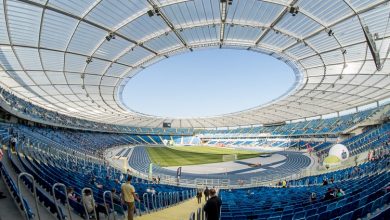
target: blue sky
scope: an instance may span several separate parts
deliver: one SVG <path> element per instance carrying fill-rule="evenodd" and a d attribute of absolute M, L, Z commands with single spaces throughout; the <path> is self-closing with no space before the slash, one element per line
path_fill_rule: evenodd
<path fill-rule="evenodd" d="M 292 69 L 283 62 L 267 55 L 244 50 L 222 49 L 207 49 L 173 56 L 149 67 L 139 73 L 129 81 L 123 92 L 123 100 L 127 106 L 134 110 L 147 114 L 170 117 L 188 117 L 209 116 L 234 112 L 254 107 L 272 100 L 283 94 L 293 85 L 295 78 Z"/>

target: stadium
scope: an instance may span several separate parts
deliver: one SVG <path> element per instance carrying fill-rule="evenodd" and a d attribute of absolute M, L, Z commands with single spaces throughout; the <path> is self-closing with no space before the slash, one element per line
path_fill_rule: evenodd
<path fill-rule="evenodd" d="M 390 219 L 390 0 L 94 0 L 2 0 L 0 11 L 0 220 L 47 220 L 116 219 L 191 220 L 276 220 L 305 219 L 317 220 Z M 172 67 L 185 66 L 183 72 L 197 79 L 202 75 L 191 70 L 196 67 L 203 68 L 201 72 L 216 77 L 210 83 L 218 89 L 204 89 L 191 78 L 185 86 L 170 78 L 164 83 L 160 79 L 168 78 L 161 65 Z M 166 115 L 162 105 L 187 107 L 194 113 L 226 102 L 237 109 L 199 115 Z M 244 83 L 245 73 L 253 70 L 269 76 L 266 80 Z M 128 103 L 138 97 L 142 106 L 154 105 L 152 114 Z M 290 84 L 282 84 L 284 77 L 275 75 L 271 70 L 284 67 L 280 72 L 289 72 Z M 231 72 L 235 77 L 231 86 L 222 84 L 230 77 L 217 74 L 218 70 Z M 206 98 L 223 89 L 226 96 L 208 103 Z M 149 71 L 158 73 L 142 83 L 137 81 Z M 211 51 L 213 55 L 200 62 L 196 58 Z M 179 59 L 190 55 L 191 68 Z M 237 54 L 236 58 L 225 58 L 221 51 Z M 164 89 L 154 89 L 153 79 L 162 85 Z M 236 92 L 235 87 L 248 89 L 243 94 Z M 256 62 L 248 62 L 247 54 L 255 57 Z M 185 92 L 193 92 L 193 96 L 181 98 Z M 158 97 L 161 102 L 153 100 L 147 94 Z M 172 87 L 176 92 L 164 94 Z M 254 63 L 259 63 L 261 67 L 250 67 Z M 245 105 L 248 100 L 256 104 Z"/>

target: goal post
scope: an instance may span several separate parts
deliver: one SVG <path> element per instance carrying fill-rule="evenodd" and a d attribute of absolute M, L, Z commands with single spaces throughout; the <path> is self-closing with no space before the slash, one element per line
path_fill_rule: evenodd
<path fill-rule="evenodd" d="M 225 155 L 222 155 L 222 161 L 233 161 L 237 160 L 237 154 L 229 154 Z"/>

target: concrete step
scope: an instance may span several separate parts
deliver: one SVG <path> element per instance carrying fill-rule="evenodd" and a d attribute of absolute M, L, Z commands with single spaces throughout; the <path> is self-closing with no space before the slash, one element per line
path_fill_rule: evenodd
<path fill-rule="evenodd" d="M 0 205 L 1 209 L 0 214 L 0 220 L 15 219 L 15 220 L 19 219 L 23 219 L 23 216 L 21 212 L 18 208 L 12 197 L 9 192 L 2 178 L 0 178 L 0 191 L 4 193 L 2 194 L 8 198 L 2 199 L 0 199 Z"/>
<path fill-rule="evenodd" d="M 32 194 L 28 188 L 23 184 L 21 184 L 21 188 L 19 189 L 22 193 L 23 196 L 27 201 L 30 207 L 33 211 L 36 216 L 36 219 L 38 219 L 37 216 L 37 211 L 36 211 L 34 198 Z M 4 151 L 3 164 L 5 166 L 9 173 L 13 181 L 17 184 L 17 176 L 18 176 L 14 170 L 11 165 L 11 162 L 6 154 L 8 153 Z M 49 212 L 50 211 L 40 203 L 38 201 L 38 207 L 41 219 L 42 220 L 55 220 L 57 219 L 54 215 Z M 9 218 L 12 219 L 14 218 Z"/>

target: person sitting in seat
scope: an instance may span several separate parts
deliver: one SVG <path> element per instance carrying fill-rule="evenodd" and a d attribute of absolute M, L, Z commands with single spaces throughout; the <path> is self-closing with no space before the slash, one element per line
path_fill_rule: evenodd
<path fill-rule="evenodd" d="M 336 187 L 335 190 L 336 194 L 336 198 L 339 198 L 344 196 L 345 194 L 345 192 L 340 188 Z"/>
<path fill-rule="evenodd" d="M 91 181 L 91 184 L 95 185 L 95 187 L 99 188 L 97 189 L 102 189 L 103 187 L 103 185 L 97 182 L 96 183 L 96 179 L 94 176 Z"/>
<path fill-rule="evenodd" d="M 310 202 L 314 202 L 317 201 L 317 197 L 316 193 L 312 192 L 314 193 L 311 193 L 310 200 Z"/>
<path fill-rule="evenodd" d="M 331 200 L 335 198 L 334 190 L 332 188 L 328 188 L 327 192 L 326 192 L 324 197 L 324 201 Z"/>
<path fill-rule="evenodd" d="M 92 196 L 92 194 L 91 190 L 87 189 L 84 192 L 83 199 L 83 203 L 86 208 L 87 211 L 89 215 L 94 214 L 94 209 L 96 212 L 96 219 L 99 220 L 100 218 L 99 213 L 107 214 L 106 211 L 106 210 L 103 206 L 99 205 L 96 205 L 96 204 Z"/>
<path fill-rule="evenodd" d="M 121 197 L 116 193 L 116 189 L 114 188 L 111 189 L 111 190 L 113 201 L 115 204 L 121 204 Z"/>
<path fill-rule="evenodd" d="M 72 187 L 68 187 L 67 190 L 67 195 L 68 199 L 76 202 L 80 202 L 81 201 L 80 197 L 76 196 Z"/>

